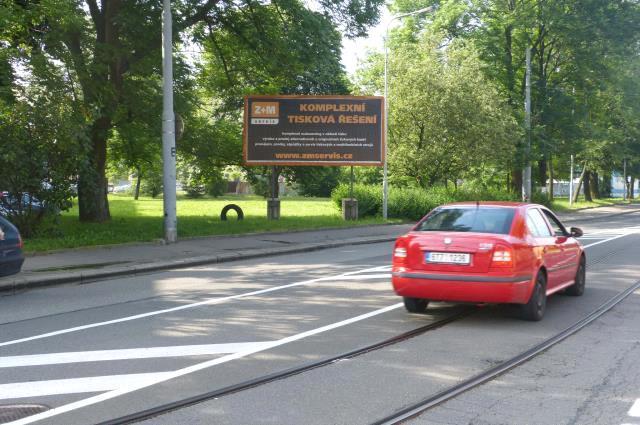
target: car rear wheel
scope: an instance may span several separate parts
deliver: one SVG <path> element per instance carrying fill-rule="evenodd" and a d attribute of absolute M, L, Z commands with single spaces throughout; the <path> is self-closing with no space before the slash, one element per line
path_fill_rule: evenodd
<path fill-rule="evenodd" d="M 586 257 L 582 256 L 580 262 L 574 281 L 574 284 L 566 289 L 566 294 L 573 296 L 579 296 L 583 295 L 585 289 L 586 279 L 586 263 L 585 258 Z"/>
<path fill-rule="evenodd" d="M 405 307 L 408 312 L 413 313 L 421 313 L 425 312 L 428 304 L 428 300 L 424 299 L 407 297 L 403 297 Z"/>
<path fill-rule="evenodd" d="M 546 308 L 546 278 L 543 272 L 539 272 L 536 278 L 535 284 L 530 299 L 526 304 L 520 306 L 520 317 L 525 320 L 532 321 L 539 321 L 543 318 Z"/>

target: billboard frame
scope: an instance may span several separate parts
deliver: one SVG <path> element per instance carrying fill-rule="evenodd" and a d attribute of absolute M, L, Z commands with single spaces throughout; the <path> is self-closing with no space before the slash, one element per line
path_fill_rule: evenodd
<path fill-rule="evenodd" d="M 244 100 L 243 135 L 242 134 L 243 145 L 243 164 L 247 166 L 372 166 L 381 167 L 386 163 L 385 148 L 386 143 L 385 124 L 385 103 L 386 99 L 382 96 L 365 96 L 343 95 L 245 95 Z M 275 98 L 288 99 L 321 99 L 360 100 L 381 100 L 380 128 L 380 161 L 343 161 L 339 162 L 333 161 L 249 161 L 247 157 L 248 143 L 249 113 L 249 98 L 254 99 L 271 99 Z"/>

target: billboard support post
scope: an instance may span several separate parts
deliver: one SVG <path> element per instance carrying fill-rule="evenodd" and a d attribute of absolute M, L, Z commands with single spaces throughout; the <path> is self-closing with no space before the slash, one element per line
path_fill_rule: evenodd
<path fill-rule="evenodd" d="M 352 200 L 354 197 L 353 193 L 354 179 L 354 170 L 353 166 L 351 166 L 350 175 L 350 192 L 349 196 Z"/>
<path fill-rule="evenodd" d="M 276 165 L 271 167 L 270 185 L 270 189 L 271 197 L 267 201 L 267 218 L 270 220 L 278 220 L 280 217 L 280 205 L 279 192 L 278 173 Z"/>
<path fill-rule="evenodd" d="M 350 176 L 350 183 L 349 198 L 343 198 L 342 202 L 343 220 L 358 220 L 358 200 L 354 198 L 353 185 L 354 187 L 354 169 L 351 165 Z"/>

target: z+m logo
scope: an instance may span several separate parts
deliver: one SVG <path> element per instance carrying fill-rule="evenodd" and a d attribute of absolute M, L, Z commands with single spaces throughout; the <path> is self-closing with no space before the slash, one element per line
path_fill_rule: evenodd
<path fill-rule="evenodd" d="M 279 102 L 253 102 L 251 105 L 251 124 L 275 125 L 279 123 Z"/>

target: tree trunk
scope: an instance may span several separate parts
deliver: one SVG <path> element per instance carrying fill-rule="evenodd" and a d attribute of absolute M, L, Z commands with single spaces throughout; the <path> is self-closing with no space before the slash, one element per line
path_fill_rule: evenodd
<path fill-rule="evenodd" d="M 580 190 L 584 180 L 586 169 L 586 163 L 583 167 L 583 168 L 582 172 L 579 178 L 578 184 L 573 194 L 573 198 L 572 202 L 574 203 L 578 201 L 577 200 L 579 196 Z"/>
<path fill-rule="evenodd" d="M 585 173 L 583 181 L 584 188 L 583 192 L 584 192 L 585 201 L 590 202 L 594 201 L 593 200 L 591 194 L 591 174 L 590 170 L 585 170 Z"/>
<path fill-rule="evenodd" d="M 139 197 L 141 183 L 142 175 L 140 168 L 137 168 L 137 179 L 135 191 L 134 196 L 134 200 L 138 201 Z"/>
<path fill-rule="evenodd" d="M 629 190 L 628 195 L 628 199 L 630 200 L 634 199 L 635 194 L 634 193 L 635 182 L 635 178 L 634 176 L 630 176 Z"/>
<path fill-rule="evenodd" d="M 543 159 L 538 162 L 538 173 L 539 171 L 538 179 L 538 183 L 540 187 L 547 187 L 547 183 L 548 163 L 546 159 Z"/>
<path fill-rule="evenodd" d="M 107 150 L 107 138 L 111 123 L 109 118 L 103 117 L 94 122 L 91 129 L 91 148 L 88 154 L 88 163 L 79 174 L 78 189 L 78 195 L 79 215 L 80 221 L 87 222 L 104 222 L 110 220 L 110 214 L 107 196 L 107 181 L 105 173 Z"/>
<path fill-rule="evenodd" d="M 511 171 L 511 191 L 514 193 L 521 193 L 522 189 L 522 169 L 517 168 Z"/>
<path fill-rule="evenodd" d="M 608 172 L 604 174 L 600 187 L 601 191 L 600 189 L 601 196 L 607 198 L 611 198 L 612 196 L 612 187 L 611 183 L 612 177 L 611 173 Z"/>
<path fill-rule="evenodd" d="M 548 170 L 548 189 L 547 197 L 549 202 L 553 202 L 554 198 L 554 180 L 553 159 L 550 153 L 549 157 L 547 170 Z"/>
<path fill-rule="evenodd" d="M 601 198 L 599 183 L 599 176 L 597 172 L 592 172 L 591 175 L 591 179 L 590 186 L 592 198 L 599 199 Z"/>

